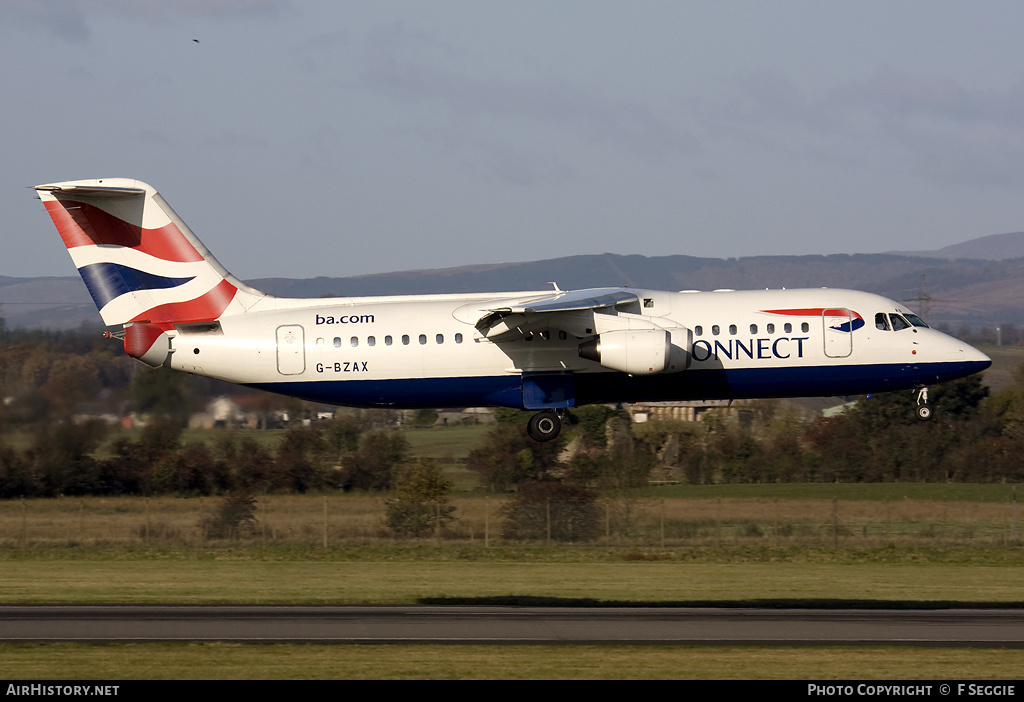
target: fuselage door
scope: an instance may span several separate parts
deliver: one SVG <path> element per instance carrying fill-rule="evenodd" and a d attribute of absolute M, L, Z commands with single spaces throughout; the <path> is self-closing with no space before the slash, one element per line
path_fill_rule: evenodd
<path fill-rule="evenodd" d="M 277 346 L 277 363 L 279 372 L 284 375 L 294 375 L 303 373 L 305 369 L 304 346 L 304 331 L 301 325 L 284 325 L 277 328 L 276 332 Z"/>
<path fill-rule="evenodd" d="M 844 308 L 824 309 L 822 315 L 823 322 L 824 350 L 827 357 L 842 358 L 850 356 L 852 352 L 853 338 L 854 316 L 850 310 Z"/>

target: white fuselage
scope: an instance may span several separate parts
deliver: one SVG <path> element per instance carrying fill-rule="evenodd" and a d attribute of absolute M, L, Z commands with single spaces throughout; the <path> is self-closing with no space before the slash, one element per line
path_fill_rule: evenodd
<path fill-rule="evenodd" d="M 857 394 L 914 387 L 967 374 L 988 366 L 988 358 L 962 341 L 921 325 L 894 330 L 898 320 L 913 316 L 895 302 L 873 294 L 845 290 L 811 289 L 768 291 L 669 292 L 633 290 L 643 302 L 632 309 L 590 310 L 569 321 L 566 313 L 525 315 L 514 332 L 495 339 L 484 336 L 475 323 L 504 299 L 521 300 L 535 293 L 301 300 L 270 298 L 245 314 L 221 319 L 217 324 L 179 325 L 172 339 L 171 367 L 314 400 L 346 405 L 404 407 L 490 405 L 556 407 L 590 402 Z M 673 344 L 684 344 L 679 364 L 655 374 L 625 374 L 579 356 L 580 343 L 635 320 L 673 330 Z M 524 386 L 534 377 L 562 392 L 556 399 L 531 400 Z M 878 315 L 885 315 L 885 324 L 876 324 Z"/>

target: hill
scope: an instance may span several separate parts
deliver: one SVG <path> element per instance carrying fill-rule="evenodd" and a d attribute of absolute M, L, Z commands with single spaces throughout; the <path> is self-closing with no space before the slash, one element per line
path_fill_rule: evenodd
<path fill-rule="evenodd" d="M 305 297 L 448 293 L 549 289 L 552 280 L 564 289 L 610 286 L 624 286 L 671 290 L 731 288 L 740 289 L 819 287 L 851 288 L 875 292 L 908 304 L 932 323 L 955 329 L 1024 323 L 1024 232 L 984 237 L 933 252 L 837 255 L 771 256 L 719 259 L 679 255 L 658 257 L 609 254 L 583 255 L 528 262 L 502 263 L 335 278 L 321 277 L 306 279 L 267 278 L 248 281 L 252 286 L 278 296 Z M 11 327 L 66 329 L 84 324 L 99 326 L 99 320 L 83 283 L 78 277 L 22 278 L 0 276 L 0 313 Z"/>
<path fill-rule="evenodd" d="M 951 245 L 934 251 L 922 252 L 890 252 L 897 254 L 934 258 L 957 259 L 961 258 L 991 260 L 1004 260 L 1024 257 L 1024 232 L 991 235 L 979 238 L 963 243 Z"/>

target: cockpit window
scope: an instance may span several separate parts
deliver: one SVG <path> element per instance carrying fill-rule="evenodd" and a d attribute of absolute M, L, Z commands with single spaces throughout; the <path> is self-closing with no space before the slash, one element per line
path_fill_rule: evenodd
<path fill-rule="evenodd" d="M 930 328 L 921 318 L 916 315 L 912 313 L 905 314 L 907 320 L 915 327 Z"/>
<path fill-rule="evenodd" d="M 899 331 L 903 329 L 910 328 L 910 323 L 900 315 L 896 314 L 889 315 L 892 323 L 892 327 L 894 331 Z"/>
<path fill-rule="evenodd" d="M 889 324 L 888 315 L 884 313 L 876 313 L 875 318 L 875 324 L 876 328 L 880 330 L 887 331 L 892 330 Z"/>

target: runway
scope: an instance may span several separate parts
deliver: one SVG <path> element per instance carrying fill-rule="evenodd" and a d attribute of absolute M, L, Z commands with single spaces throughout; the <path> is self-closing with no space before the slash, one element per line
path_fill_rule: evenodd
<path fill-rule="evenodd" d="M 1018 610 L 793 610 L 674 608 L 595 608 L 376 606 L 0 606 L 0 642 L 70 641 L 85 642 L 203 642 L 383 644 L 406 643 L 491 644 L 815 645 L 864 645 L 869 644 L 991 647 L 1024 647 L 1024 611 Z"/>

